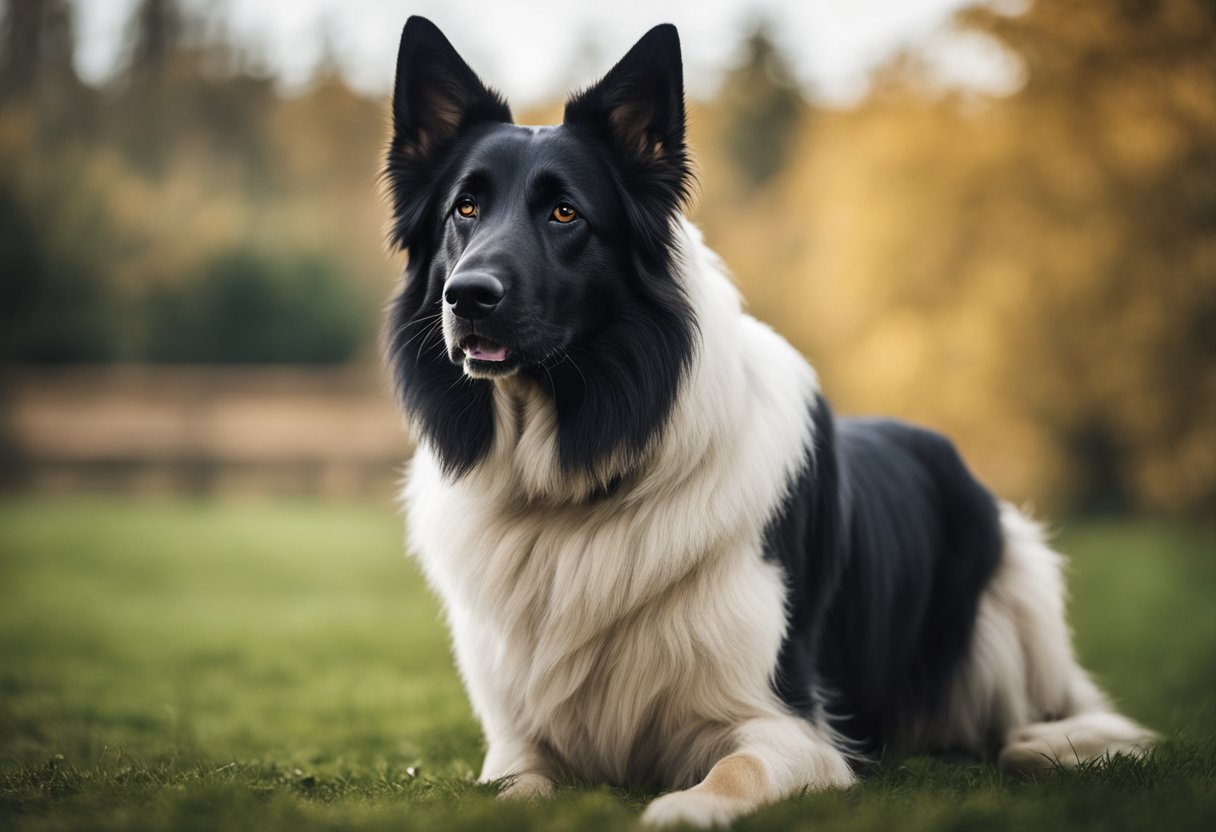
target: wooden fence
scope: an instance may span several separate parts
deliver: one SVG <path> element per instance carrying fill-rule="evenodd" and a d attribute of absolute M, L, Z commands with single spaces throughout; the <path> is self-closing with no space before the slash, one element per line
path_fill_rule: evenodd
<path fill-rule="evenodd" d="M 47 492 L 216 493 L 346 496 L 392 494 L 411 446 L 393 405 L 386 376 L 379 368 L 360 366 L 320 369 L 119 366 L 5 370 L 0 379 L 0 479 L 7 489 Z"/>

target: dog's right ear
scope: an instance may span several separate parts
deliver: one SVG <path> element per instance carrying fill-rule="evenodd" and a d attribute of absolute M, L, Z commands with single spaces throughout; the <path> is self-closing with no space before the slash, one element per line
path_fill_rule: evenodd
<path fill-rule="evenodd" d="M 628 213 L 639 251 L 651 262 L 665 262 L 672 248 L 671 226 L 690 194 L 692 175 L 685 143 L 685 117 L 680 40 L 675 26 L 663 23 L 649 30 L 601 80 L 567 100 L 563 124 L 611 148 L 629 208 Z"/>
<path fill-rule="evenodd" d="M 438 28 L 426 18 L 412 15 L 405 24 L 400 42 L 392 107 L 393 134 L 384 171 L 392 197 L 394 217 L 391 239 L 396 246 L 407 248 L 422 226 L 427 208 L 429 190 L 448 150 L 458 137 L 473 126 L 484 123 L 509 123 L 512 119 L 508 106 L 497 93 L 485 86 Z"/>

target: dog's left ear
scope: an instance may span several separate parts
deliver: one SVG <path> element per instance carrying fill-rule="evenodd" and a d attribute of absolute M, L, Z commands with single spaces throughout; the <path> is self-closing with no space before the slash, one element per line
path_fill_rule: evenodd
<path fill-rule="evenodd" d="M 395 221 L 392 238 L 399 246 L 408 247 L 417 233 L 426 210 L 425 197 L 450 147 L 459 136 L 476 125 L 491 122 L 509 123 L 512 119 L 508 106 L 498 94 L 486 87 L 438 28 L 426 18 L 411 16 L 404 26 L 400 42 L 392 107 L 393 135 L 388 152 L 385 174 L 392 193 Z"/>
<path fill-rule="evenodd" d="M 674 209 L 687 197 L 690 174 L 685 144 L 685 115 L 680 41 L 675 25 L 663 24 L 650 29 L 599 82 L 571 98 L 565 106 L 564 123 L 571 128 L 589 133 L 610 144 L 621 159 L 636 166 L 642 177 L 652 180 L 649 184 L 666 186 L 675 200 Z"/>

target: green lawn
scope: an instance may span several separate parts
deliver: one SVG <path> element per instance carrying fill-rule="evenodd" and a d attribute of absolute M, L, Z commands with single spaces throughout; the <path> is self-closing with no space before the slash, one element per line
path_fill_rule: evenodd
<path fill-rule="evenodd" d="M 0 503 L 0 829 L 435 829 L 631 829 L 647 796 L 599 788 L 567 788 L 554 802 L 535 805 L 500 804 L 472 781 L 483 747 L 453 669 L 435 604 L 401 551 L 402 525 L 391 509 L 307 503 L 249 504 L 10 499 Z M 1075 526 L 1060 541 L 1072 557 L 1073 618 L 1081 656 L 1129 712 L 1171 736 L 1154 759 L 1074 772 L 1054 771 L 1029 781 L 1005 777 L 992 768 L 919 759 L 874 774 L 852 792 L 795 798 L 738 824 L 740 830 L 1121 829 L 1216 827 L 1216 534 L 1189 527 L 1125 523 Z"/>

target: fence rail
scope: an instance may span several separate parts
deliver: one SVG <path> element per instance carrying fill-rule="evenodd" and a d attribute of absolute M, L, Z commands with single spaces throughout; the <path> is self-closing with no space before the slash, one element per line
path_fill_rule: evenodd
<path fill-rule="evenodd" d="M 7 488 L 63 492 L 109 490 L 132 492 L 244 493 L 345 495 L 390 494 L 411 446 L 393 405 L 385 376 L 375 367 L 359 366 L 312 369 L 270 367 L 138 366 L 7 369 L 0 378 L 0 477 Z"/>

